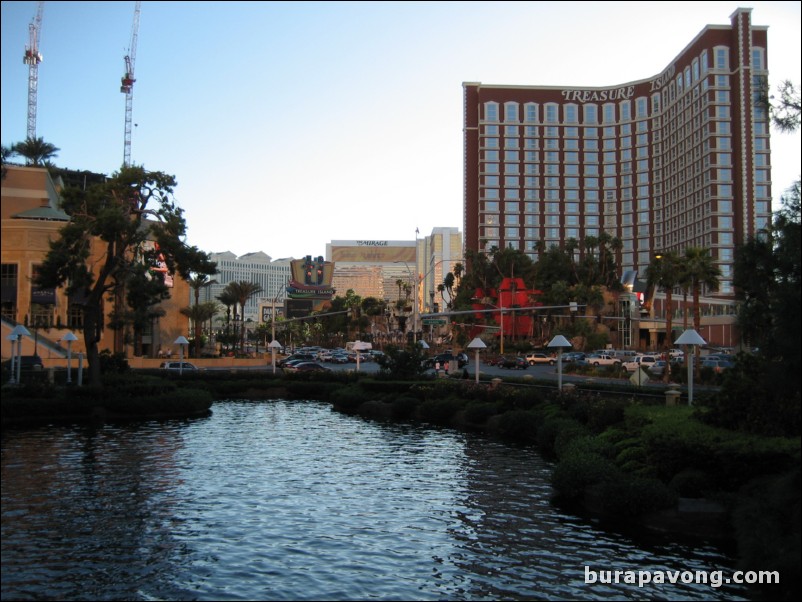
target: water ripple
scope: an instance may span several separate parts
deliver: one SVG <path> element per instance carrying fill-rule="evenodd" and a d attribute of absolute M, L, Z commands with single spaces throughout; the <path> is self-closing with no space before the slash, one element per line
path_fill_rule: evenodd
<path fill-rule="evenodd" d="M 532 450 L 509 447 L 480 437 L 443 429 L 373 423 L 335 413 L 319 402 L 230 402 L 215 404 L 213 415 L 207 419 L 96 427 L 48 427 L 4 431 L 2 442 L 2 597 L 18 599 L 347 600 L 639 599 L 643 598 L 742 599 L 743 590 L 680 585 L 644 590 L 624 585 L 585 585 L 584 565 L 599 569 L 730 570 L 733 561 L 716 548 L 665 542 L 648 544 L 602 530 L 589 521 L 564 513 L 550 504 L 549 465 Z"/>

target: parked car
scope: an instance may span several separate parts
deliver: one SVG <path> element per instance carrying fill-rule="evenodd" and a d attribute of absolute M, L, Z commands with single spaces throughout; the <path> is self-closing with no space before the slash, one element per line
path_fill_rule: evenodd
<path fill-rule="evenodd" d="M 659 356 L 653 355 L 640 355 L 629 361 L 623 363 L 623 367 L 629 372 L 636 372 L 640 367 L 647 369 L 653 364 L 659 360 Z"/>
<path fill-rule="evenodd" d="M 302 372 L 329 372 L 332 370 L 316 362 L 310 362 L 300 362 L 291 366 L 288 370 L 291 372 L 299 373 Z"/>
<path fill-rule="evenodd" d="M 422 364 L 424 368 L 434 368 L 438 362 L 442 368 L 444 364 L 453 360 L 456 360 L 460 369 L 468 363 L 467 355 L 463 354 L 459 354 L 455 355 L 451 353 L 442 353 L 423 360 Z"/>
<path fill-rule="evenodd" d="M 160 368 L 167 371 L 172 372 L 192 371 L 197 372 L 198 368 L 193 364 L 189 362 L 173 361 L 169 361 L 167 362 L 161 362 Z"/>
<path fill-rule="evenodd" d="M 702 360 L 700 367 L 705 367 L 713 369 L 717 373 L 721 373 L 733 367 L 734 363 L 728 360 L 724 359 L 714 359 L 706 358 Z"/>
<path fill-rule="evenodd" d="M 668 351 L 669 357 L 673 360 L 684 360 L 684 351 L 681 349 L 673 348 Z"/>
<path fill-rule="evenodd" d="M 518 356 L 504 356 L 501 360 L 497 365 L 499 367 L 509 369 L 517 369 L 524 370 L 528 368 L 530 364 L 528 362 L 525 358 Z"/>
<path fill-rule="evenodd" d="M 529 365 L 533 366 L 537 364 L 547 364 L 552 366 L 556 364 L 556 358 L 543 353 L 536 352 L 527 354 L 525 358 Z"/>
<path fill-rule="evenodd" d="M 664 374 L 667 362 L 664 360 L 658 360 L 647 367 L 647 371 L 654 376 L 661 376 Z"/>
<path fill-rule="evenodd" d="M 589 364 L 596 367 L 601 366 L 621 366 L 621 360 L 611 355 L 607 354 L 592 354 L 586 357 L 585 361 Z"/>
<path fill-rule="evenodd" d="M 296 353 L 278 361 L 277 364 L 278 367 L 283 368 L 291 361 L 296 360 L 311 361 L 315 361 L 316 359 L 315 355 L 308 353 Z"/>
<path fill-rule="evenodd" d="M 346 364 L 350 362 L 348 356 L 344 353 L 333 353 L 328 361 L 334 364 Z"/>
<path fill-rule="evenodd" d="M 562 354 L 562 359 L 563 363 L 573 363 L 582 361 L 586 359 L 586 354 L 582 352 L 570 352 Z"/>

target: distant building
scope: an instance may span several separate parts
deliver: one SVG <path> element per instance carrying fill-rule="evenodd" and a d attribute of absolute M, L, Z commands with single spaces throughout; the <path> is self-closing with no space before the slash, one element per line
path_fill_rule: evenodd
<path fill-rule="evenodd" d="M 292 257 L 274 260 L 264 252 L 253 252 L 238 257 L 232 253 L 227 251 L 218 253 L 210 253 L 210 259 L 217 263 L 218 273 L 212 277 L 212 283 L 201 290 L 200 301 L 215 301 L 230 282 L 246 281 L 258 284 L 263 291 L 251 298 L 246 305 L 244 318 L 258 323 L 269 319 L 261 309 L 275 302 L 276 307 L 283 308 L 287 293 L 286 289 L 291 276 Z"/>
<path fill-rule="evenodd" d="M 584 254 L 584 241 L 605 232 L 623 242 L 616 258 L 623 271 L 633 270 L 642 275 L 656 253 L 672 250 L 682 254 L 687 247 L 708 248 L 722 273 L 718 296 L 732 299 L 734 247 L 769 227 L 771 215 L 771 171 L 769 116 L 758 100 L 767 80 L 767 27 L 751 25 L 751 8 L 736 9 L 729 25 L 708 25 L 667 65 L 657 65 L 655 76 L 602 88 L 579 86 L 509 86 L 464 82 L 464 232 L 466 249 L 485 252 L 494 247 L 519 249 L 535 260 L 541 243 L 546 249 L 576 238 Z M 641 54 L 649 53 L 649 47 L 636 49 Z"/>
<path fill-rule="evenodd" d="M 326 259 L 334 264 L 334 281 L 337 296 L 344 297 L 348 289 L 353 289 L 355 293 L 364 297 L 371 296 L 392 303 L 405 298 L 403 285 L 414 286 L 416 270 L 416 250 L 414 241 L 366 240 L 334 240 L 326 245 Z"/>

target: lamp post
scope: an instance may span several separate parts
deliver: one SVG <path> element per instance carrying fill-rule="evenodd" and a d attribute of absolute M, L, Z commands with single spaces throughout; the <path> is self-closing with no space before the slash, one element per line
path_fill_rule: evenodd
<path fill-rule="evenodd" d="M 272 371 L 275 376 L 276 370 L 275 355 L 277 350 L 281 347 L 280 343 L 274 339 L 273 339 L 268 346 L 271 351 L 271 355 Z"/>
<path fill-rule="evenodd" d="M 357 371 L 358 373 L 360 370 L 360 353 L 364 350 L 368 350 L 372 348 L 372 344 L 370 343 L 359 341 L 355 341 L 353 348 L 356 353 L 356 357 Z"/>
<path fill-rule="evenodd" d="M 14 334 L 10 334 L 6 337 L 9 342 L 10 340 L 11 348 L 11 356 L 10 373 L 10 377 L 9 384 L 15 384 L 15 376 L 16 372 L 15 368 L 16 362 L 16 350 L 15 345 L 17 338 Z"/>
<path fill-rule="evenodd" d="M 68 353 L 67 354 L 67 375 L 66 382 L 68 385 L 71 384 L 71 345 L 73 341 L 78 340 L 78 338 L 75 334 L 70 331 L 68 331 L 62 339 L 67 342 Z"/>
<path fill-rule="evenodd" d="M 562 353 L 563 349 L 570 349 L 572 346 L 570 342 L 562 335 L 556 335 L 550 342 L 547 347 L 550 348 L 556 348 L 558 353 L 558 390 L 562 393 Z"/>
<path fill-rule="evenodd" d="M 189 341 L 183 336 L 179 336 L 174 342 L 174 343 L 179 345 L 180 349 L 179 375 L 182 376 L 183 370 L 184 350 L 184 346 L 188 345 Z"/>
<path fill-rule="evenodd" d="M 467 346 L 468 349 L 474 349 L 475 353 L 475 383 L 478 384 L 479 382 L 479 354 L 481 350 L 486 348 L 486 344 L 478 337 L 475 337 Z"/>
<path fill-rule="evenodd" d="M 15 336 L 17 341 L 16 370 L 16 379 L 13 381 L 18 385 L 21 381 L 21 347 L 22 343 L 21 340 L 23 336 L 30 336 L 30 332 L 22 324 L 18 324 L 12 331 L 11 335 Z"/>
<path fill-rule="evenodd" d="M 674 342 L 675 345 L 687 345 L 688 361 L 688 406 L 693 405 L 693 367 L 695 360 L 695 346 L 707 344 L 695 329 L 687 329 Z"/>

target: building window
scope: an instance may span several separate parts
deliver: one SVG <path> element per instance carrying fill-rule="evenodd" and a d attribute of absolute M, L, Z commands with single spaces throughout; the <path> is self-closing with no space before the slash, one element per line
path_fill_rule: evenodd
<path fill-rule="evenodd" d="M 505 122 L 518 122 L 518 103 L 514 102 L 508 102 L 504 104 L 505 112 Z"/>
<path fill-rule="evenodd" d="M 498 103 L 492 102 L 486 102 L 485 105 L 485 120 L 488 121 L 495 122 L 499 121 L 499 115 L 498 110 L 499 106 Z"/>
<path fill-rule="evenodd" d="M 584 123 L 589 124 L 594 124 L 598 123 L 598 106 L 591 104 L 587 104 L 583 106 L 584 112 Z M 586 134 L 587 137 L 587 131 Z"/>
<path fill-rule="evenodd" d="M 538 122 L 538 105 L 534 103 L 527 103 L 525 106 L 525 117 L 527 122 Z M 537 135 L 536 133 L 532 135 Z"/>
<path fill-rule="evenodd" d="M 554 103 L 547 103 L 545 107 L 546 111 L 546 123 L 558 123 L 558 105 Z"/>

